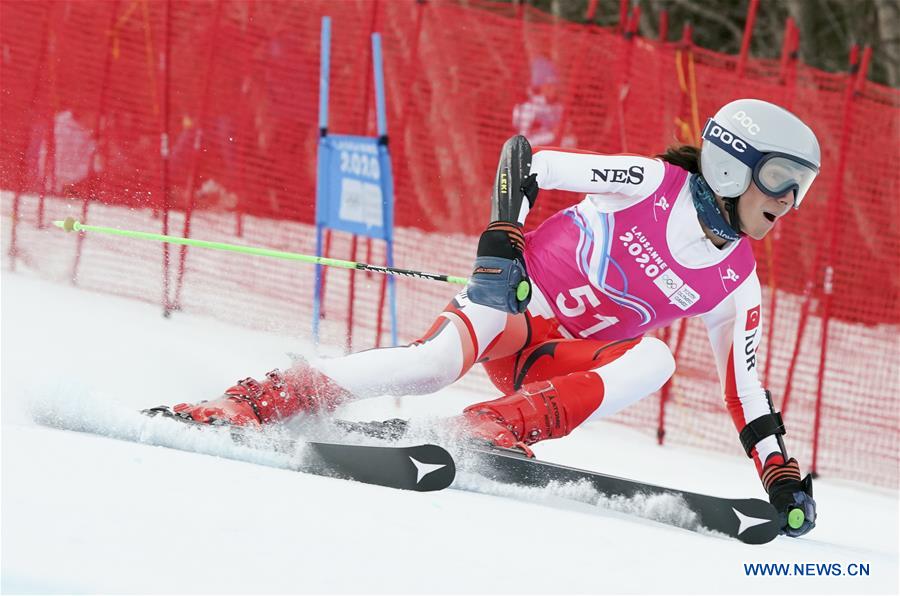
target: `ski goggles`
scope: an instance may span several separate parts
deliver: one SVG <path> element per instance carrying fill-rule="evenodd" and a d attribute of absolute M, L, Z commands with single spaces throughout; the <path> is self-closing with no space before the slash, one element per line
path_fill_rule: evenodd
<path fill-rule="evenodd" d="M 793 155 L 776 151 L 768 152 L 759 151 L 748 142 L 717 123 L 712 119 L 708 119 L 701 138 L 709 141 L 719 148 L 725 151 L 745 165 L 752 171 L 752 178 L 761 191 L 772 197 L 780 197 L 790 190 L 794 192 L 794 208 L 798 208 L 817 175 L 820 169 L 813 163 Z"/>

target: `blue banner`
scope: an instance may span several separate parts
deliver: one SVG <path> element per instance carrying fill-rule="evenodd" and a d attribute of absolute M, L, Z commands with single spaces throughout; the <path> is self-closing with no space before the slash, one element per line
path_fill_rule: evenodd
<path fill-rule="evenodd" d="M 387 147 L 376 138 L 345 135 L 330 135 L 319 138 L 319 190 L 317 198 L 317 225 L 358 235 L 390 241 L 393 224 L 391 167 Z"/>

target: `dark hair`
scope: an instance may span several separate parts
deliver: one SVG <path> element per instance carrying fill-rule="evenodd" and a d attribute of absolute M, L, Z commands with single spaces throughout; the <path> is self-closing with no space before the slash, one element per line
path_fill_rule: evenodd
<path fill-rule="evenodd" d="M 680 167 L 692 173 L 699 173 L 700 169 L 700 148 L 690 145 L 681 145 L 667 148 L 664 153 L 656 155 L 656 157 L 676 166 Z"/>

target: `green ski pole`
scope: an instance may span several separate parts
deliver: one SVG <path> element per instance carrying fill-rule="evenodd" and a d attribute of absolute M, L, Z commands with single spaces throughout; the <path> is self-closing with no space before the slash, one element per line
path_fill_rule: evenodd
<path fill-rule="evenodd" d="M 54 225 L 68 232 L 94 232 L 139 239 L 205 248 L 298 261 L 326 266 L 369 271 L 390 275 L 402 276 L 446 282 L 453 284 L 464 285 L 468 282 L 468 278 L 397 268 L 379 266 L 356 262 L 248 246 L 171 236 L 153 233 L 82 224 L 73 218 L 69 217 L 62 221 L 53 221 Z"/>

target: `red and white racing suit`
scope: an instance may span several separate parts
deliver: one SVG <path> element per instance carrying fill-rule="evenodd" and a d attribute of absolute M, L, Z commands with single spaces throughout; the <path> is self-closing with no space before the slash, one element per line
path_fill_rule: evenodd
<path fill-rule="evenodd" d="M 465 289 L 458 294 L 422 338 L 407 346 L 366 351 L 313 363 L 317 368 L 358 397 L 432 393 L 454 382 L 476 363 L 483 364 L 496 387 L 506 395 L 531 382 L 551 380 L 558 393 L 596 391 L 603 398 L 594 416 L 609 416 L 662 387 L 676 368 L 667 344 L 645 334 L 685 317 L 700 317 L 706 325 L 728 410 L 737 429 L 772 410 L 757 374 L 756 350 L 762 334 L 761 293 L 753 256 L 746 238 L 717 249 L 702 231 L 690 194 L 687 171 L 661 160 L 632 155 L 610 155 L 536 147 L 531 165 L 540 188 L 586 193 L 585 200 L 550 217 L 526 237 L 525 258 L 534 293 L 525 315 L 511 315 L 468 301 Z M 761 439 L 751 453 L 761 476 L 764 465 L 785 462 L 777 436 Z"/>

